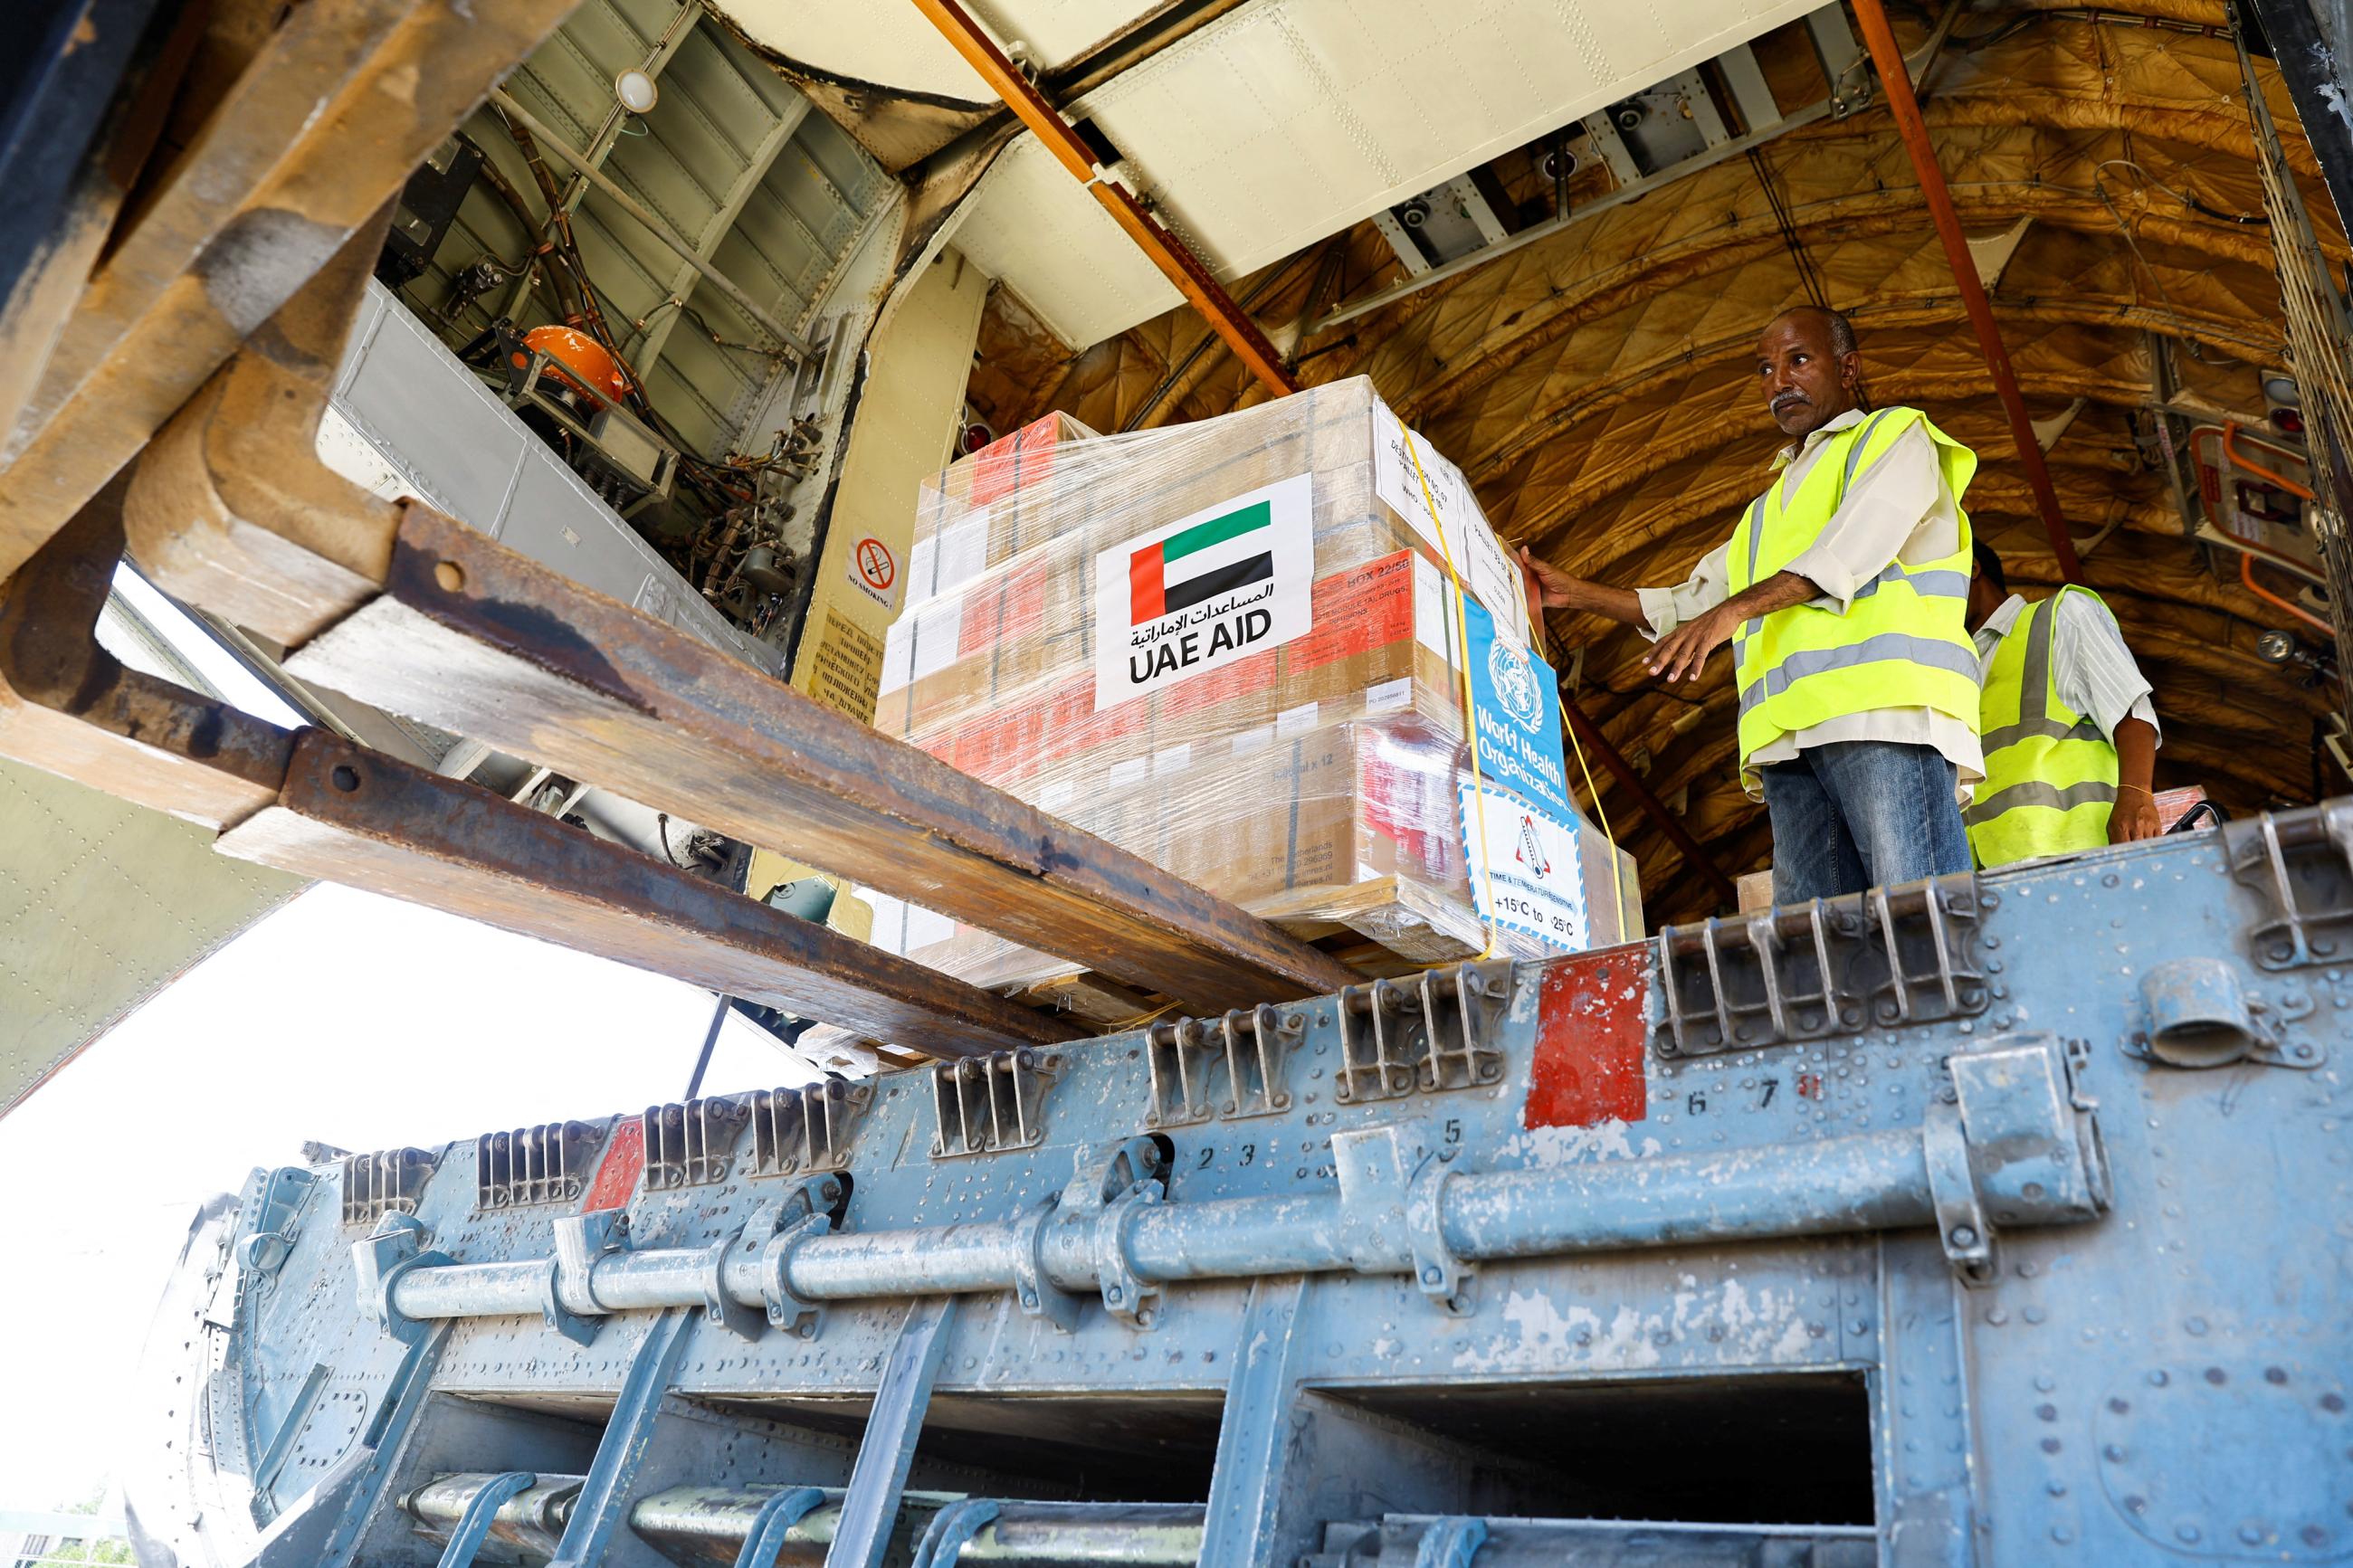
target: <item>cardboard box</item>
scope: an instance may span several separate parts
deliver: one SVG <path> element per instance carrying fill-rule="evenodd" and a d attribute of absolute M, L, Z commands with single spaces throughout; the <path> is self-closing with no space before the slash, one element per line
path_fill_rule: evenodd
<path fill-rule="evenodd" d="M 1525 641 L 1529 621 L 1518 575 L 1458 470 L 1406 432 L 1360 377 L 1191 426 L 1103 437 L 1050 417 L 952 466 L 923 487 L 909 608 L 890 634 L 876 723 L 955 765 L 1214 892 L 1307 933 L 1355 930 L 1416 963 L 1467 957 L 1488 946 L 1465 866 L 1459 793 L 1470 777 L 1461 703 L 1461 595 L 1477 596 L 1506 635 Z M 1071 967 L 916 912 L 897 923 L 899 950 L 986 985 L 1039 984 Z M 1616 941 L 1622 916 L 1605 897 L 1592 911 L 1597 938 Z M 1542 940 L 1500 928 L 1499 952 L 1548 952 Z M 1610 869 L 1606 849 L 1588 867 L 1590 826 L 1572 823 L 1586 876 Z"/>

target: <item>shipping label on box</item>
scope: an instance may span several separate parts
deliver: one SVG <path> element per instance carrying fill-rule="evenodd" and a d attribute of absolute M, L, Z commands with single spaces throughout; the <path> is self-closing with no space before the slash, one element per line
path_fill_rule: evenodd
<path fill-rule="evenodd" d="M 1303 473 L 1233 498 L 1099 552 L 1096 558 L 1096 704 L 1104 710 L 1297 637 L 1311 629 L 1314 571 L 1313 477 Z"/>
<path fill-rule="evenodd" d="M 1500 635 L 1499 624 L 1480 603 L 1468 601 L 1465 625 L 1472 699 L 1477 765 L 1482 773 L 1565 820 L 1576 815 L 1567 793 L 1556 678 L 1547 663 Z"/>
<path fill-rule="evenodd" d="M 1523 576 L 1517 564 L 1487 524 L 1466 477 L 1419 435 L 1405 429 L 1385 405 L 1376 405 L 1375 493 L 1409 523 L 1453 570 L 1468 592 L 1493 612 L 1509 637 L 1524 646 L 1532 642 Z"/>
<path fill-rule="evenodd" d="M 1580 951 L 1591 943 L 1580 857 L 1578 820 L 1572 815 L 1565 823 L 1492 785 L 1482 790 L 1466 780 L 1458 786 L 1458 809 L 1473 905 L 1482 921 L 1542 939 L 1562 952 Z"/>

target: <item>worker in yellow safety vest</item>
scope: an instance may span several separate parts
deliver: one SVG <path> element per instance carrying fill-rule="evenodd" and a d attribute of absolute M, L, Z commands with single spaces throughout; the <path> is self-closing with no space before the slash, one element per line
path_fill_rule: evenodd
<path fill-rule="evenodd" d="M 1770 486 L 1746 507 L 1731 537 L 1677 587 L 1630 590 L 1589 583 L 1521 553 L 1542 605 L 1592 612 L 1640 628 L 1655 642 L 1648 668 L 1670 683 L 1695 681 L 1715 647 L 1732 642 L 1742 782 L 1767 803 L 1773 831 L 1775 901 L 1787 903 L 1969 869 L 1958 795 L 1979 776 L 1978 657 L 1964 619 L 1970 578 L 1971 536 L 1961 501 L 1977 458 L 1914 407 L 1868 408 L 1853 328 L 1835 310 L 1806 306 L 1777 316 L 1759 338 L 1756 371 L 1760 395 L 1788 442 Z"/>
<path fill-rule="evenodd" d="M 2008 592 L 2003 564 L 1989 546 L 1977 542 L 1968 611 L 1982 664 L 1981 733 L 1986 772 L 1964 816 L 1975 860 L 1983 868 L 2156 837 L 2162 831 L 2152 786 L 2154 755 L 2160 742 L 2150 691 L 2111 612 L 2094 592 L 2072 584 L 2032 605 Z"/>

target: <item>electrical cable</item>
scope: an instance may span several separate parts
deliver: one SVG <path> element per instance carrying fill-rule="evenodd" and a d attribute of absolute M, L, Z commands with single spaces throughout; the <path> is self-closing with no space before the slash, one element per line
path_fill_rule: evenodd
<path fill-rule="evenodd" d="M 1827 310 L 1831 308 L 1818 268 L 1805 248 L 1789 210 L 1778 193 L 1772 174 L 1759 149 L 1752 148 L 1746 154 L 1797 270 L 1809 300 L 1815 308 Z"/>

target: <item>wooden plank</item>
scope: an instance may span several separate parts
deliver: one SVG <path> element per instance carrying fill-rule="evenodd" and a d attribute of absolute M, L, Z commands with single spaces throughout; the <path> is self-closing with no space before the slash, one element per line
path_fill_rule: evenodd
<path fill-rule="evenodd" d="M 216 847 L 233 857 L 417 902 L 853 1030 L 923 1054 L 945 1058 L 1071 1039 L 1079 1034 L 1070 1022 L 1023 1006 L 571 826 L 479 787 L 442 777 L 316 729 L 301 732 L 278 800 L 222 837 Z"/>
<path fill-rule="evenodd" d="M 586 589 L 421 504 L 406 505 L 381 595 L 303 647 L 288 666 L 298 677 L 486 742 L 677 815 L 1208 1012 L 1328 992 L 1352 978 L 1337 963 L 1239 908 L 812 700 L 660 622 Z"/>

